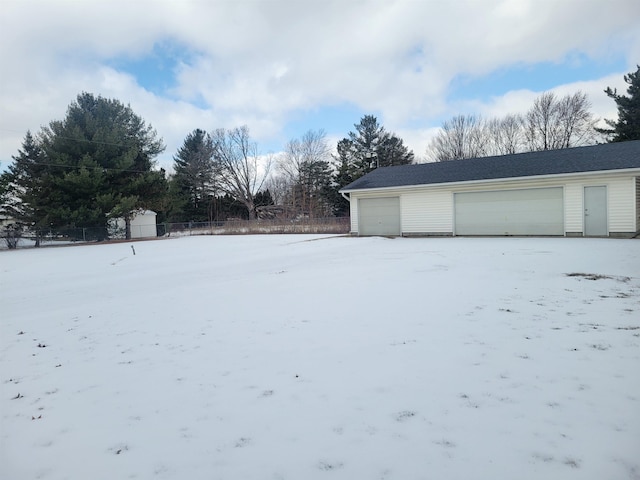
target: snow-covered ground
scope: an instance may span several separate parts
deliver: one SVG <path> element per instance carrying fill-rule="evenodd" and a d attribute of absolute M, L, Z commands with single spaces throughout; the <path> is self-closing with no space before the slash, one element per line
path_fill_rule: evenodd
<path fill-rule="evenodd" d="M 272 235 L 268 236 L 194 237 L 135 243 L 135 257 L 129 243 L 0 252 L 0 478 L 5 479 L 417 479 L 640 479 L 640 241 L 603 239 L 453 238 L 402 239 Z"/>

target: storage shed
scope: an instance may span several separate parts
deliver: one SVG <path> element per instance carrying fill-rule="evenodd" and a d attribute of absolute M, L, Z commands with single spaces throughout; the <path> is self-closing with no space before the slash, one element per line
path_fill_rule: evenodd
<path fill-rule="evenodd" d="M 341 193 L 350 200 L 351 233 L 355 235 L 418 236 L 484 235 L 497 236 L 522 235 L 549 236 L 637 236 L 640 231 L 640 141 L 623 142 L 558 150 L 534 152 L 442 162 L 379 168 L 341 189 Z"/>
<path fill-rule="evenodd" d="M 150 210 L 140 210 L 131 218 L 131 238 L 138 238 L 157 237 L 157 228 L 156 223 L 157 213 Z"/>
<path fill-rule="evenodd" d="M 150 210 L 139 210 L 131 212 L 130 229 L 131 239 L 139 238 L 157 237 L 157 227 L 156 225 L 157 213 Z M 125 234 L 126 225 L 124 217 L 110 220 L 109 225 L 111 231 L 110 236 L 116 238 L 124 238 Z"/>

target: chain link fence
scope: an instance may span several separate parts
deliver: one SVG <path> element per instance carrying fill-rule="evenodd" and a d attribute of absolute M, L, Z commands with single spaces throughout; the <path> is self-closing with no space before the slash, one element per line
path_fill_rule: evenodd
<path fill-rule="evenodd" d="M 131 239 L 204 235 L 236 235 L 259 234 L 347 234 L 350 230 L 350 217 L 331 217 L 329 218 L 271 219 L 249 220 L 236 219 L 224 221 L 198 222 L 163 223 L 155 225 L 155 235 L 150 233 L 149 225 L 137 226 L 131 225 Z M 38 230 L 20 229 L 4 225 L 0 230 L 0 249 L 30 247 L 62 245 L 95 242 L 124 240 L 126 236 L 123 228 L 116 228 L 94 227 Z"/>
<path fill-rule="evenodd" d="M 330 217 L 326 218 L 277 219 L 243 220 L 239 219 L 223 221 L 168 223 L 158 225 L 158 236 L 166 236 L 217 235 L 266 234 L 345 234 L 350 232 L 350 217 Z"/>
<path fill-rule="evenodd" d="M 111 238 L 107 229 L 99 227 L 77 228 L 34 230 L 25 228 L 21 229 L 14 226 L 5 226 L 0 231 L 0 249 L 24 247 L 32 247 L 62 245 L 104 241 Z"/>

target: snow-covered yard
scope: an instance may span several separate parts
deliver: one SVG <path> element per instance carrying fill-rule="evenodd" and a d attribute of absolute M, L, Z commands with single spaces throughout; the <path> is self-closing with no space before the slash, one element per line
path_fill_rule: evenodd
<path fill-rule="evenodd" d="M 467 238 L 396 239 L 274 235 L 270 236 L 194 237 L 135 243 L 135 257 L 129 243 L 0 252 L 0 479 L 399 479 L 640 479 L 640 241 L 603 239 Z"/>

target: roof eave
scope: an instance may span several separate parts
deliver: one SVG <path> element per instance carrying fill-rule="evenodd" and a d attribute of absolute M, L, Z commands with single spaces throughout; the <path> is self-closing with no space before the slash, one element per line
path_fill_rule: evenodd
<path fill-rule="evenodd" d="M 627 168 L 625 169 L 599 170 L 591 171 L 573 172 L 558 174 L 535 175 L 515 177 L 502 177 L 498 178 L 449 182 L 431 183 L 421 183 L 408 185 L 351 189 L 341 189 L 338 193 L 349 193 L 362 191 L 410 189 L 418 187 L 456 186 L 462 185 L 477 184 L 496 183 L 511 181 L 519 181 L 531 179 L 542 180 L 553 178 L 562 178 L 582 176 L 618 174 L 630 174 L 640 175 L 640 168 Z"/>

